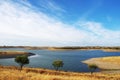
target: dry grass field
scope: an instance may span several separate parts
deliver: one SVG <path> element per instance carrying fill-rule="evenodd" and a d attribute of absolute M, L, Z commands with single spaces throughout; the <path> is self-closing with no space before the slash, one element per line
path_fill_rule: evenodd
<path fill-rule="evenodd" d="M 20 72 L 17 67 L 11 66 L 0 66 L 0 80 L 120 80 L 120 74 L 110 74 L 100 73 L 100 72 L 92 74 L 92 75 L 89 73 L 80 73 L 70 72 L 58 71 L 45 69 L 33 68 L 23 68 L 22 72 L 21 70 Z"/>
<path fill-rule="evenodd" d="M 120 69 L 120 56 L 113 56 L 115 57 L 111 56 L 113 57 L 104 57 L 98 58 L 94 58 L 87 60 L 83 61 L 83 63 L 90 64 L 96 64 L 99 68 L 104 69 Z"/>

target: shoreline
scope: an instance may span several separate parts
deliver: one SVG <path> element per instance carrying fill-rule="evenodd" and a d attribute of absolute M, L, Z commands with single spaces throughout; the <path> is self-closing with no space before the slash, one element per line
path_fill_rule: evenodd
<path fill-rule="evenodd" d="M 112 71 L 116 70 L 120 70 L 120 62 L 119 64 L 120 60 L 120 56 L 113 56 L 109 57 L 105 57 L 93 58 L 83 61 L 82 62 L 88 65 L 93 64 L 97 65 L 99 69 L 104 70 L 102 71 L 107 71 L 108 69 L 108 71 L 112 70 Z"/>
<path fill-rule="evenodd" d="M 2 59 L 15 58 L 17 56 L 24 55 L 31 56 L 36 54 L 34 54 L 29 52 L 17 51 L 0 51 L 0 59 Z"/>
<path fill-rule="evenodd" d="M 120 52 L 120 46 L 67 46 L 59 47 L 55 46 L 57 47 L 53 46 L 0 46 L 0 48 L 22 48 L 28 50 L 44 50 L 57 51 L 71 50 L 101 50 L 107 52 Z"/>
<path fill-rule="evenodd" d="M 46 50 L 55 51 L 62 51 L 75 50 L 79 50 L 83 51 L 92 50 L 100 50 L 104 52 L 120 52 L 120 50 L 112 49 L 68 49 L 56 48 L 49 48 Z"/>

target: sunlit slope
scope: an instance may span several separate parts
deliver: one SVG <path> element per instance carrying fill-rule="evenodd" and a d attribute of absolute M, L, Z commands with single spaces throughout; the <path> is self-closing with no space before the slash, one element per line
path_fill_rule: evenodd
<path fill-rule="evenodd" d="M 42 69 L 34 68 L 25 68 L 21 71 L 20 71 L 15 67 L 2 67 L 1 65 L 0 70 L 0 80 L 119 80 L 120 78 L 120 74 L 109 74 L 95 73 L 92 75 L 89 73 L 83 73 L 67 72 L 59 71 L 57 72 L 53 70 Z"/>
<path fill-rule="evenodd" d="M 83 63 L 90 64 L 96 64 L 99 68 L 104 69 L 120 69 L 120 56 L 111 56 L 113 57 L 108 57 L 94 58 L 83 61 Z"/>

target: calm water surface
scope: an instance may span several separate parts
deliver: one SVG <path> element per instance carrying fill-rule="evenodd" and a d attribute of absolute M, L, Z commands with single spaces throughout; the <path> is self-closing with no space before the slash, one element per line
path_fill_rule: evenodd
<path fill-rule="evenodd" d="M 52 65 L 52 63 L 53 61 L 58 59 L 63 60 L 64 64 L 63 68 L 60 69 L 63 70 L 68 71 L 83 72 L 89 72 L 89 70 L 86 64 L 82 63 L 81 61 L 92 58 L 98 57 L 113 56 L 120 56 L 120 52 L 104 52 L 100 50 L 88 50 L 84 51 L 76 50 L 60 51 L 56 51 L 42 50 L 27 50 L 19 48 L 9 48 L 7 49 L 4 48 L 0 49 L 1 50 L 15 50 L 24 51 L 31 52 L 37 55 L 29 57 L 30 61 L 30 64 L 25 66 L 34 67 L 38 67 L 43 68 L 54 69 Z M 14 62 L 14 58 L 10 58 L 8 59 L 0 59 L 0 64 L 3 65 L 13 65 L 18 66 L 18 64 Z"/>

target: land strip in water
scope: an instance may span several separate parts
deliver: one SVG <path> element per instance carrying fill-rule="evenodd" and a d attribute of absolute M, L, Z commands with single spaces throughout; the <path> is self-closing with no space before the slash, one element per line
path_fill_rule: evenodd
<path fill-rule="evenodd" d="M 34 55 L 33 53 L 21 51 L 0 51 L 0 59 L 7 58 L 15 58 L 16 56 L 23 55 L 31 56 Z"/>

